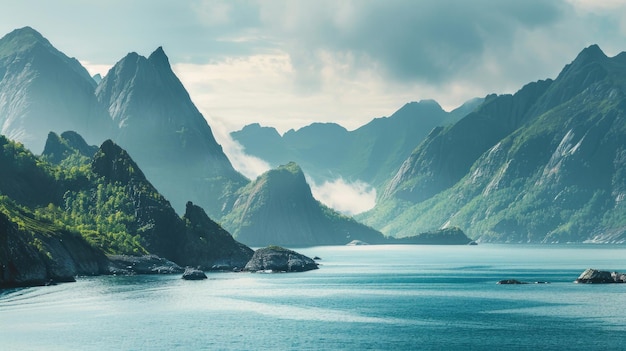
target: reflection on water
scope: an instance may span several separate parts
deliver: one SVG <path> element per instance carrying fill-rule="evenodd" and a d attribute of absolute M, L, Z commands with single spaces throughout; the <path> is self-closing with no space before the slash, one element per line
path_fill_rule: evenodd
<path fill-rule="evenodd" d="M 3 349 L 41 349 L 80 350 L 121 349 L 144 350 L 232 349 L 239 350 L 262 349 L 326 350 L 339 349 L 498 349 L 621 349 L 621 333 L 614 333 L 626 324 L 626 316 L 618 306 L 626 306 L 626 284 L 594 286 L 573 284 L 573 280 L 586 268 L 626 271 L 626 248 L 605 246 L 526 246 L 481 245 L 477 246 L 387 246 L 319 247 L 298 250 L 304 254 L 322 257 L 320 270 L 294 274 L 211 273 L 205 281 L 184 281 L 178 276 L 114 276 L 81 278 L 75 283 L 46 287 L 8 290 L 0 292 L 0 337 Z M 508 286 L 494 284 L 500 279 L 516 279 L 524 281 L 548 281 L 552 284 Z M 580 338 L 580 334 L 595 335 L 593 344 Z"/>

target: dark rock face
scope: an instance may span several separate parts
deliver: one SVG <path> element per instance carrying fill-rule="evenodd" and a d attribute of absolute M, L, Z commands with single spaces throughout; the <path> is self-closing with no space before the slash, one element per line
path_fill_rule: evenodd
<path fill-rule="evenodd" d="M 98 150 L 98 146 L 88 145 L 86 142 L 78 133 L 71 131 L 66 131 L 59 135 L 53 132 L 49 133 L 42 155 L 49 161 L 56 164 L 60 163 L 63 160 L 75 153 L 82 156 L 89 158 L 93 157 Z"/>
<path fill-rule="evenodd" d="M 200 280 L 207 279 L 207 277 L 204 272 L 198 269 L 187 267 L 189 268 L 186 268 L 182 276 L 182 279 L 189 280 Z"/>
<path fill-rule="evenodd" d="M 284 272 L 300 272 L 318 269 L 318 264 L 312 259 L 296 252 L 280 247 L 273 246 L 265 248 L 258 249 L 254 254 L 251 260 L 246 265 L 244 269 L 245 271 L 256 272 L 261 271 Z"/>
<path fill-rule="evenodd" d="M 104 254 L 90 246 L 84 239 L 77 234 L 61 230 L 47 233 L 41 233 L 22 230 L 4 214 L 0 212 L 0 288 L 10 287 L 44 285 L 54 282 L 73 282 L 76 275 L 95 275 L 108 273 L 108 262 Z"/>
<path fill-rule="evenodd" d="M 233 270 L 241 270 L 251 258 L 253 254 L 253 250 L 237 241 L 224 229 L 218 224 L 209 218 L 205 211 L 200 207 L 195 205 L 191 202 L 187 202 L 185 214 L 182 219 L 186 226 L 186 238 L 180 248 L 180 262 L 186 265 L 199 266 L 206 270 L 218 270 L 222 271 Z"/>
<path fill-rule="evenodd" d="M 182 273 L 184 269 L 172 261 L 153 255 L 136 256 L 122 255 L 108 255 L 110 262 L 109 270 L 111 274 L 125 275 L 142 274 L 167 274 Z"/>
<path fill-rule="evenodd" d="M 622 283 L 626 283 L 626 274 L 616 272 L 602 271 L 590 268 L 584 271 L 575 281 L 575 283 L 594 284 L 599 284 Z"/>

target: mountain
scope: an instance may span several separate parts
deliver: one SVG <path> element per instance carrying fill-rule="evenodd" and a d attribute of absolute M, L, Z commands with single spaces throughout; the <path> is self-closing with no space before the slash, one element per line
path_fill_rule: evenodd
<path fill-rule="evenodd" d="M 377 118 L 352 132 L 334 123 L 315 123 L 297 130 L 290 130 L 281 136 L 274 128 L 251 124 L 238 131 L 230 133 L 232 137 L 243 146 L 246 153 L 263 159 L 275 167 L 293 160 L 302 166 L 306 173 L 316 181 L 334 180 L 339 177 L 353 181 L 360 180 L 379 186 L 385 182 L 433 128 L 455 122 L 479 105 L 482 99 L 474 99 L 448 114 L 437 102 L 430 100 L 408 103 L 389 117 Z"/>
<path fill-rule="evenodd" d="M 405 161 L 383 190 L 375 209 L 358 217 L 389 235 L 404 236 L 414 231 L 451 226 L 463 227 L 471 237 L 485 241 L 510 242 L 626 242 L 626 156 L 626 52 L 609 59 L 595 44 L 582 51 L 573 62 L 566 66 L 555 80 L 546 80 L 528 84 L 513 95 L 489 95 L 481 106 L 453 125 L 433 130 Z"/>
<path fill-rule="evenodd" d="M 179 217 L 169 203 L 152 185 L 128 153 L 110 140 L 105 141 L 90 158 L 82 156 L 85 141 L 78 135 L 71 132 L 58 135 L 50 133 L 47 150 L 59 150 L 52 145 L 61 145 L 70 162 L 62 159 L 56 166 L 46 160 L 60 154 L 55 152 L 39 157 L 35 156 L 21 145 L 0 135 L 0 215 L 0 239 L 4 240 L 0 249 L 3 269 L 2 284 L 34 284 L 41 281 L 42 267 L 75 267 L 62 270 L 63 274 L 48 269 L 46 279 L 73 276 L 67 272 L 86 274 L 90 267 L 92 274 L 102 274 L 101 260 L 105 253 L 131 255 L 155 254 L 182 265 L 200 266 L 206 269 L 244 267 L 253 254 L 251 249 L 234 240 L 232 236 L 209 218 L 201 208 L 188 201 L 184 217 Z M 38 274 L 30 272 L 30 261 Z"/>
<path fill-rule="evenodd" d="M 225 199 L 232 191 L 246 184 L 248 180 L 235 170 L 220 146 L 216 141 L 208 124 L 191 100 L 188 93 L 171 69 L 169 61 L 161 47 L 146 58 L 135 53 L 129 54 L 113 66 L 97 87 L 95 93 L 99 102 L 108 107 L 108 111 L 117 128 L 114 140 L 131 154 L 142 167 L 150 179 L 173 203 L 175 208 L 182 210 L 187 201 L 201 204 L 212 216 L 217 217 L 221 214 Z"/>
<path fill-rule="evenodd" d="M 42 155 L 47 161 L 55 164 L 59 164 L 67 160 L 74 160 L 79 163 L 83 160 L 92 158 L 98 150 L 98 147 L 92 145 L 88 145 L 86 141 L 78 133 L 71 131 L 67 131 L 58 136 L 55 132 L 50 132 L 46 141 Z"/>
<path fill-rule="evenodd" d="M 230 231 L 236 239 L 250 246 L 282 245 L 287 246 L 343 245 L 353 240 L 360 240 L 370 243 L 386 243 L 386 239 L 380 232 L 356 222 L 354 219 L 341 215 L 314 199 L 300 167 L 295 163 L 291 162 L 263 174 L 238 192 L 238 196 L 228 214 L 222 221 L 222 225 Z"/>
<path fill-rule="evenodd" d="M 77 130 L 90 140 L 100 142 L 102 136 L 108 133 L 112 126 L 105 108 L 99 104 L 94 95 L 96 84 L 85 69 L 76 59 L 70 58 L 53 47 L 47 39 L 29 26 L 13 31 L 0 39 L 0 133 L 23 143 L 30 149 L 40 152 L 43 148 L 46 137 L 49 131 L 61 132 L 67 130 Z"/>

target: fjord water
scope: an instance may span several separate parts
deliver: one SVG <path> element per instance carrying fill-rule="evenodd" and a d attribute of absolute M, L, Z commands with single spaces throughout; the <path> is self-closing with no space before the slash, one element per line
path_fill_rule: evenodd
<path fill-rule="evenodd" d="M 470 246 L 398 246 L 341 246 L 298 249 L 306 255 L 322 257 L 320 270 L 290 274 L 210 273 L 205 281 L 183 281 L 179 275 L 157 276 L 111 276 L 78 278 L 77 282 L 53 286 L 0 291 L 0 345 L 3 350 L 362 350 L 487 350 L 510 349 L 625 350 L 623 332 L 626 327 L 626 285 L 585 285 L 571 283 L 586 268 L 626 271 L 626 248 L 622 246 L 579 245 L 547 246 L 488 245 Z M 500 279 L 516 279 L 529 282 L 547 281 L 551 284 L 495 285 Z"/>

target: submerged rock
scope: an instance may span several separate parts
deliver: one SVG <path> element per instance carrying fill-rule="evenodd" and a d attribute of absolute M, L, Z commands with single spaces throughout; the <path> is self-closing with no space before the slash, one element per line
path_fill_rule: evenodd
<path fill-rule="evenodd" d="M 346 246 L 354 246 L 369 245 L 369 244 L 360 240 L 352 240 L 352 241 L 346 244 Z"/>
<path fill-rule="evenodd" d="M 207 278 L 206 274 L 202 271 L 198 269 L 187 267 L 189 268 L 186 268 L 182 276 L 182 279 L 189 280 L 200 280 L 207 279 Z"/>
<path fill-rule="evenodd" d="M 256 250 L 251 260 L 246 265 L 244 269 L 245 271 L 256 272 L 262 271 L 283 272 L 300 272 L 318 269 L 318 264 L 312 259 L 308 257 L 291 250 L 276 246 L 271 246 Z"/>
<path fill-rule="evenodd" d="M 506 285 L 515 285 L 524 284 L 528 284 L 527 282 L 523 282 L 515 279 L 508 279 L 506 280 L 501 280 L 497 282 L 497 284 Z"/>
<path fill-rule="evenodd" d="M 626 283 L 626 274 L 622 273 L 615 272 L 603 271 L 598 270 L 589 268 L 584 271 L 574 282 L 576 283 L 595 284 L 625 283 Z"/>

